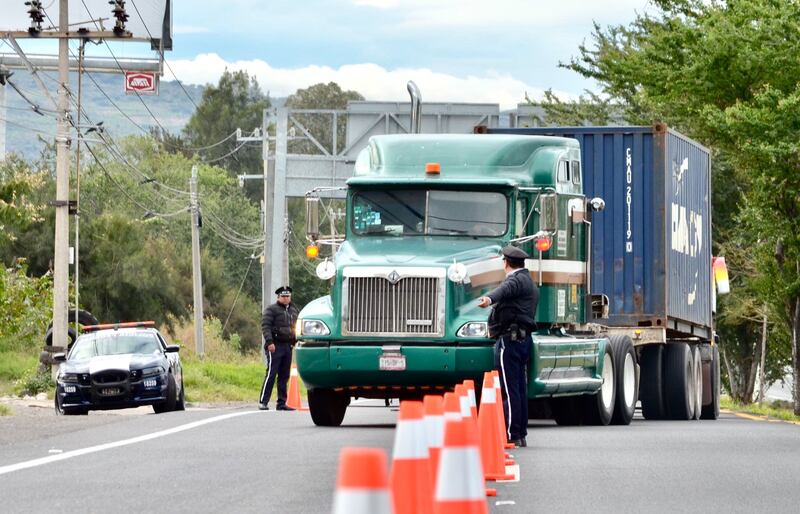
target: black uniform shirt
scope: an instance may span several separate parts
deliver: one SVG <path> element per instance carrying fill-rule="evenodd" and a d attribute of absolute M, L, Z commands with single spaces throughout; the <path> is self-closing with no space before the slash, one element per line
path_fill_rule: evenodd
<path fill-rule="evenodd" d="M 536 325 L 534 320 L 538 301 L 538 288 L 531 278 L 528 270 L 524 268 L 511 272 L 501 284 L 487 295 L 492 301 L 492 311 L 489 318 L 489 331 L 493 338 L 508 331 L 511 324 L 516 323 L 520 328 L 531 329 Z"/>
<path fill-rule="evenodd" d="M 266 342 L 283 343 L 294 344 L 296 340 L 294 332 L 294 326 L 297 320 L 299 313 L 298 309 L 291 303 L 285 306 L 277 302 L 267 307 L 263 314 L 261 324 L 262 333 Z"/>

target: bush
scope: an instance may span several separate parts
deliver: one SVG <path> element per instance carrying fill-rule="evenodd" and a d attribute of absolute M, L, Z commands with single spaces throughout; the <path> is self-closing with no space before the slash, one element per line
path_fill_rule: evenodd
<path fill-rule="evenodd" d="M 45 330 L 52 314 L 52 282 L 51 277 L 47 275 L 37 278 L 27 276 L 25 262 L 20 260 L 15 267 L 7 269 L 0 265 L 0 334 L 4 335 L 0 341 L 0 351 L 10 351 L 29 350 L 34 351 L 41 345 Z"/>
<path fill-rule="evenodd" d="M 40 373 L 34 371 L 28 373 L 16 382 L 17 393 L 21 396 L 27 395 L 34 396 L 43 392 L 47 393 L 53 390 L 55 386 L 54 382 L 52 380 L 50 372 Z"/>

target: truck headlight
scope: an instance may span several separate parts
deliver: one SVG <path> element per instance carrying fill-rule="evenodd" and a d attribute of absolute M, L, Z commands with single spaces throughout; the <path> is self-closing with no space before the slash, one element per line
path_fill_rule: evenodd
<path fill-rule="evenodd" d="M 457 337 L 488 337 L 488 326 L 487 322 L 468 322 L 459 328 L 457 332 Z"/>
<path fill-rule="evenodd" d="M 466 266 L 462 263 L 457 263 L 455 262 L 449 266 L 447 270 L 447 275 L 450 280 L 455 283 L 460 283 L 468 281 L 468 274 Z"/>
<path fill-rule="evenodd" d="M 301 336 L 307 335 L 314 336 L 321 336 L 330 334 L 330 330 L 322 321 L 314 320 L 298 320 L 299 333 L 296 335 Z"/>

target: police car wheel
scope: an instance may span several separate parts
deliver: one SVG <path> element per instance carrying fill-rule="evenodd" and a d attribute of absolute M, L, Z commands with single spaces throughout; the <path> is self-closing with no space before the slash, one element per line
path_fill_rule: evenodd
<path fill-rule="evenodd" d="M 176 402 L 175 409 L 175 410 L 180 411 L 184 411 L 185 409 L 185 390 L 183 385 L 183 381 L 181 381 L 181 391 Z"/>
<path fill-rule="evenodd" d="M 175 377 L 170 373 L 168 377 L 167 397 L 165 401 L 152 406 L 155 413 L 158 414 L 175 410 L 177 399 Z"/>
<path fill-rule="evenodd" d="M 58 394 L 56 394 L 54 400 L 55 411 L 56 415 L 88 415 L 88 409 L 84 408 L 66 408 L 62 406 L 59 400 Z"/>

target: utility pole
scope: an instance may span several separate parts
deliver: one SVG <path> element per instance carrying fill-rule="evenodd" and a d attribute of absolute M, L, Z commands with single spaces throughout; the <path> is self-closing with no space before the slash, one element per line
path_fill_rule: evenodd
<path fill-rule="evenodd" d="M 70 145 L 69 130 L 69 108 L 67 92 L 69 85 L 69 39 L 63 36 L 59 41 L 58 67 L 59 73 L 59 84 L 57 105 L 56 172 L 55 228 L 53 317 L 53 346 L 67 347 L 68 282 L 69 210 L 69 149 Z M 68 16 L 68 0 L 59 0 L 59 32 L 65 34 L 69 31 Z"/>
<path fill-rule="evenodd" d="M 194 320 L 196 351 L 198 356 L 203 357 L 204 353 L 203 328 L 203 303 L 199 237 L 200 217 L 197 189 L 197 166 L 193 166 L 190 180 L 191 208 L 192 267 L 193 271 L 193 290 L 194 312 Z"/>
<path fill-rule="evenodd" d="M 76 143 L 76 169 L 75 173 L 76 179 L 75 214 L 74 267 L 74 285 L 75 329 L 76 335 L 79 330 L 79 312 L 80 308 L 79 299 L 79 253 L 80 231 L 80 181 L 81 139 L 79 136 Z M 78 68 L 77 120 L 78 132 L 80 133 L 82 108 L 81 104 L 82 94 L 82 67 L 85 49 L 86 39 L 82 39 L 79 47 Z"/>

